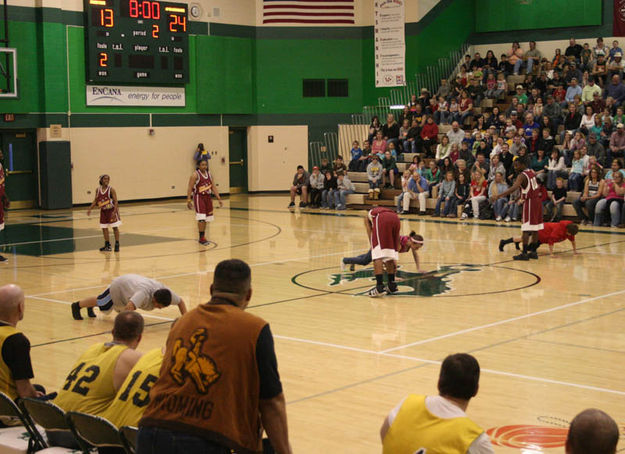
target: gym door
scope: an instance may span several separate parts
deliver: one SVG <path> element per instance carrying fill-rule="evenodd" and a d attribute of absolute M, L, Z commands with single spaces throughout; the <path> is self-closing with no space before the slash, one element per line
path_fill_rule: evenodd
<path fill-rule="evenodd" d="M 11 202 L 11 208 L 31 208 L 38 205 L 37 176 L 36 142 L 34 132 L 28 131 L 4 131 L 0 133 L 0 148 L 2 149 L 4 156 L 3 166 L 6 174 L 6 188 L 7 194 Z"/>
<path fill-rule="evenodd" d="M 229 129 L 229 163 L 230 185 L 229 192 L 232 194 L 247 192 L 248 187 L 247 164 L 247 128 L 237 128 L 233 127 Z"/>

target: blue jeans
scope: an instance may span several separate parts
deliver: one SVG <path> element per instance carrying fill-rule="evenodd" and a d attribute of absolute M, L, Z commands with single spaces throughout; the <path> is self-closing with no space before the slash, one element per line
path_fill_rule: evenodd
<path fill-rule="evenodd" d="M 452 208 L 454 204 L 452 200 L 456 197 L 452 196 L 451 196 L 449 200 L 446 201 L 443 197 L 439 197 L 437 201 L 434 213 L 436 216 L 440 215 L 440 211 L 441 204 L 445 203 L 444 204 L 443 212 L 443 216 L 447 216 L 447 215 L 455 212 L 450 209 Z"/>
<path fill-rule="evenodd" d="M 346 264 L 353 264 L 363 266 L 365 266 L 369 265 L 372 261 L 372 253 L 370 249 L 367 253 L 354 257 L 347 257 L 343 258 L 343 262 Z"/>
<path fill-rule="evenodd" d="M 351 194 L 355 191 L 349 190 L 338 190 L 334 192 L 334 194 L 335 204 L 337 209 L 345 209 L 346 205 L 346 195 Z"/>
<path fill-rule="evenodd" d="M 333 208 L 334 204 L 334 198 L 333 193 L 336 191 L 331 189 L 330 190 L 326 189 L 324 189 L 322 193 L 321 202 L 321 207 L 324 208 Z"/>
<path fill-rule="evenodd" d="M 507 202 L 503 208 L 501 214 L 501 216 L 505 218 L 509 216 L 512 220 L 518 220 L 519 216 L 519 205 L 515 202 Z"/>
<path fill-rule="evenodd" d="M 553 220 L 558 222 L 561 218 L 562 209 L 564 205 L 564 201 L 556 204 L 550 199 L 544 207 L 545 215 L 549 221 Z M 554 212 L 554 207 L 555 209 L 555 215 Z"/>
<path fill-rule="evenodd" d="M 520 72 L 521 67 L 525 64 L 526 68 L 526 74 L 530 74 L 532 73 L 533 65 L 533 59 L 529 57 L 527 61 L 523 61 L 522 59 L 518 59 L 515 64 L 514 67 L 514 73 L 517 74 Z"/>
<path fill-rule="evenodd" d="M 573 206 L 579 218 L 586 221 L 590 220 L 594 220 L 595 208 L 599 200 L 598 198 L 593 199 L 589 199 L 585 201 L 581 201 L 581 195 L 578 199 L 573 202 Z M 588 214 L 587 216 L 581 208 L 585 207 Z"/>
<path fill-rule="evenodd" d="M 403 149 L 405 153 L 417 153 L 417 144 L 416 140 L 411 141 L 407 140 L 406 140 L 404 141 L 403 142 Z"/>
<path fill-rule="evenodd" d="M 610 215 L 611 219 L 611 226 L 616 226 L 619 224 L 621 215 L 621 208 L 623 201 L 619 199 L 610 199 L 612 200 L 601 199 L 596 205 L 595 209 L 595 213 L 593 225 L 600 226 L 602 222 L 604 211 L 609 210 Z"/>
<path fill-rule="evenodd" d="M 508 202 L 509 201 L 505 198 L 499 198 L 493 205 L 493 209 L 495 217 L 495 218 L 500 217 L 505 217 L 504 212 L 504 208 Z"/>
<path fill-rule="evenodd" d="M 583 182 L 584 178 L 582 174 L 573 172 L 569 174 L 568 183 L 568 189 L 572 191 L 581 192 L 583 189 Z"/>
<path fill-rule="evenodd" d="M 183 454 L 192 453 L 215 454 L 229 454 L 231 450 L 199 437 L 183 433 L 152 427 L 140 427 L 137 442 L 138 440 L 137 454 Z"/>

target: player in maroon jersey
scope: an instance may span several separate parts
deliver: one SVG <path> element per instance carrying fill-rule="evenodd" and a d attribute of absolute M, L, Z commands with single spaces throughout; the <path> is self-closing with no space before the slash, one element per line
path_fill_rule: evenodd
<path fill-rule="evenodd" d="M 6 194 L 5 187 L 5 174 L 4 169 L 1 162 L 3 159 L 3 154 L 1 149 L 0 151 L 0 231 L 4 230 L 4 210 L 9 207 L 9 200 Z M 7 258 L 1 255 L 0 256 L 0 262 L 6 262 Z"/>
<path fill-rule="evenodd" d="M 221 208 L 223 205 L 219 193 L 216 187 L 213 183 L 211 174 L 208 170 L 208 160 L 201 160 L 197 163 L 198 167 L 189 180 L 187 195 L 187 205 L 190 210 L 194 209 L 196 214 L 196 220 L 198 221 L 199 243 L 203 245 L 208 245 L 209 243 L 205 236 L 206 222 L 211 222 L 214 220 L 213 211 L 213 205 L 211 197 L 211 192 L 217 199 Z"/>
<path fill-rule="evenodd" d="M 527 161 L 522 158 L 515 157 L 513 163 L 515 170 L 518 175 L 513 185 L 507 190 L 498 195 L 491 198 L 493 202 L 500 198 L 505 197 L 517 190 L 520 189 L 523 202 L 522 224 L 521 228 L 522 234 L 523 249 L 521 254 L 512 257 L 515 260 L 521 260 L 528 261 L 530 258 L 537 259 L 538 257 L 536 250 L 541 245 L 538 237 L 538 232 L 543 229 L 543 212 L 540 192 L 535 172 L 528 168 Z"/>
<path fill-rule="evenodd" d="M 374 264 L 374 272 L 376 280 L 376 286 L 371 289 L 368 294 L 372 297 L 382 296 L 387 293 L 395 293 L 397 290 L 397 285 L 395 281 L 395 275 L 397 267 L 397 262 L 399 257 L 398 252 L 401 248 L 400 239 L 400 221 L 395 211 L 384 207 L 377 207 L 369 211 L 365 220 L 365 225 L 371 244 L 371 251 Z M 385 289 L 383 281 L 384 273 L 385 269 L 388 277 L 387 289 Z"/>
<path fill-rule="evenodd" d="M 100 177 L 99 182 L 100 186 L 96 190 L 96 194 L 94 200 L 88 209 L 87 214 L 89 216 L 93 208 L 97 206 L 100 210 L 100 228 L 102 229 L 105 242 L 105 245 L 99 250 L 104 252 L 112 250 L 110 242 L 109 231 L 109 226 L 113 229 L 115 240 L 114 252 L 119 252 L 120 247 L 119 242 L 119 228 L 122 224 L 119 212 L 116 191 L 109 185 L 110 181 L 110 176 L 105 174 Z"/>

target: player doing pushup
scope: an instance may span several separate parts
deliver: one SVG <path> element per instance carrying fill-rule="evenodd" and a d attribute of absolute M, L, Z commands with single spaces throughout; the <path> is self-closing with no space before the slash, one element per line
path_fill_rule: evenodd
<path fill-rule="evenodd" d="M 199 234 L 199 243 L 203 245 L 208 245 L 209 243 L 205 236 L 206 223 L 214 221 L 213 210 L 213 205 L 211 197 L 211 192 L 217 199 L 221 208 L 223 205 L 220 195 L 216 187 L 213 183 L 212 177 L 208 169 L 208 160 L 202 160 L 197 162 L 197 168 L 191 176 L 189 180 L 187 195 L 187 205 L 190 210 L 195 210 Z"/>
<path fill-rule="evenodd" d="M 417 271 L 417 272 L 421 272 L 419 261 L 419 257 L 417 251 L 423 247 L 424 243 L 424 239 L 421 235 L 417 234 L 412 230 L 409 235 L 400 235 L 400 248 L 398 252 L 401 253 L 412 252 L 413 257 Z M 341 267 L 342 271 L 345 271 L 347 265 L 350 265 L 350 271 L 354 271 L 355 265 L 366 266 L 372 262 L 372 253 L 371 249 L 367 253 L 354 257 L 346 257 L 341 260 Z"/>

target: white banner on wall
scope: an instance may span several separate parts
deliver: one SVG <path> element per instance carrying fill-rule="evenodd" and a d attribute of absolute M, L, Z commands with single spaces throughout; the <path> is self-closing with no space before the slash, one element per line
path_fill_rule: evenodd
<path fill-rule="evenodd" d="M 376 87 L 386 87 L 405 86 L 405 19 L 404 0 L 374 0 L 374 34 L 375 56 L 375 71 Z"/>
<path fill-rule="evenodd" d="M 181 107 L 185 106 L 185 87 L 142 87 L 120 86 L 98 85 L 86 85 L 86 106 L 150 106 Z"/>

